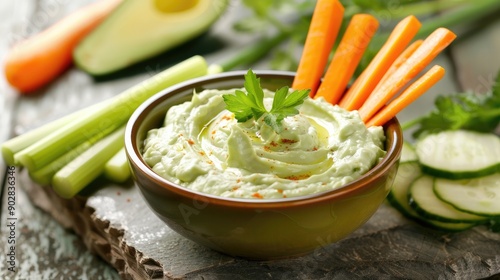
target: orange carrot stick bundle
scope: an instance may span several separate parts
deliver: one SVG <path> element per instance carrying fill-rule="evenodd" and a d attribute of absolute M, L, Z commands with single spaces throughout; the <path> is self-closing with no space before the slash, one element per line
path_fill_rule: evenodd
<path fill-rule="evenodd" d="M 363 121 L 366 122 L 376 113 L 403 88 L 407 83 L 418 75 L 436 56 L 456 38 L 456 34 L 445 28 L 439 28 L 429 35 L 407 60 L 406 60 L 389 76 L 385 76 L 382 78 L 383 82 L 378 84 L 374 90 L 359 109 L 359 113 Z"/>
<path fill-rule="evenodd" d="M 336 50 L 321 84 L 314 98 L 322 97 L 330 103 L 335 104 L 339 101 L 354 73 L 368 45 L 379 26 L 377 19 L 371 15 L 365 14 L 358 14 L 353 16 Z"/>
<path fill-rule="evenodd" d="M 319 0 L 316 4 L 307 35 L 302 55 L 299 64 L 296 75 L 292 84 L 292 88 L 299 90 L 304 89 L 311 89 L 311 97 L 316 91 L 320 80 L 324 73 L 328 58 L 337 37 L 343 18 L 344 8 L 338 0 Z"/>
<path fill-rule="evenodd" d="M 30 38 L 15 45 L 6 57 L 5 66 L 5 75 L 8 82 L 23 94 L 31 92 L 40 88 L 54 79 L 69 67 L 72 63 L 72 52 L 76 45 L 84 36 L 106 18 L 122 0 L 102 0 L 89 5 L 67 16 L 42 32 Z"/>
<path fill-rule="evenodd" d="M 445 72 L 444 68 L 437 65 L 432 67 L 429 71 L 410 85 L 401 95 L 397 97 L 393 100 L 386 106 L 374 115 L 366 124 L 367 127 L 372 126 L 380 126 L 384 124 L 392 118 L 396 116 L 399 112 L 409 105 L 428 90 L 435 84 L 444 76 Z"/>
<path fill-rule="evenodd" d="M 360 107 L 382 78 L 391 65 L 403 51 L 417 33 L 421 25 L 418 19 L 414 16 L 408 16 L 399 22 L 393 30 L 385 43 L 366 68 L 356 80 L 338 104 L 345 109 L 350 110 L 356 110 Z"/>

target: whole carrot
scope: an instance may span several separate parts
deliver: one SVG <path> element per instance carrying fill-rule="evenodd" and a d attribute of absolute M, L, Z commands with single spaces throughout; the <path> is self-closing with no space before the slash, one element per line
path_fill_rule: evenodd
<path fill-rule="evenodd" d="M 44 86 L 53 80 L 69 67 L 72 63 L 72 52 L 77 43 L 89 32 L 106 18 L 122 0 L 101 0 L 80 9 L 65 17 L 37 35 L 20 42 L 12 47 L 6 58 L 4 71 L 7 81 L 22 94 L 28 94 Z"/>

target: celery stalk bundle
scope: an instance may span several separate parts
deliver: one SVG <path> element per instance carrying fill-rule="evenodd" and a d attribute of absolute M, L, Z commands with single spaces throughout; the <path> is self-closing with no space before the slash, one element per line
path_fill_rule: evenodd
<path fill-rule="evenodd" d="M 46 185 L 51 185 L 58 194 L 66 199 L 75 195 L 97 177 L 105 173 L 112 179 L 119 182 L 128 179 L 128 171 L 123 164 L 124 128 L 133 111 L 142 103 L 153 95 L 166 88 L 186 80 L 206 75 L 208 70 L 207 62 L 200 56 L 194 56 L 161 72 L 112 98 L 74 113 L 4 142 L 1 147 L 3 157 L 7 164 L 21 166 L 27 169 L 34 181 Z"/>

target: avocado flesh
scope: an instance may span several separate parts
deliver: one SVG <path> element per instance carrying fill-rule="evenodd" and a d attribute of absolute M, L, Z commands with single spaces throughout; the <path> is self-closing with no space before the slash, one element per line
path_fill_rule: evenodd
<path fill-rule="evenodd" d="M 188 41 L 206 31 L 219 17 L 224 12 L 229 0 L 189 0 L 185 1 L 157 0 L 126 0 L 99 26 L 88 35 L 74 50 L 73 57 L 76 65 L 83 70 L 93 75 L 103 75 L 111 73 L 163 52 Z"/>

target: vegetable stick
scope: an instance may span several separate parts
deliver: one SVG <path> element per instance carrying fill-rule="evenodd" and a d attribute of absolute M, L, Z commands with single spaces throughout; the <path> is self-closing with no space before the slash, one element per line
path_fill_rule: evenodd
<path fill-rule="evenodd" d="M 428 90 L 435 84 L 443 77 L 445 73 L 445 69 L 438 65 L 434 66 L 427 72 L 421 77 L 414 82 L 399 96 L 393 100 L 386 106 L 374 115 L 366 124 L 367 127 L 372 126 L 380 126 L 384 124 L 392 118 L 398 113 L 414 101 Z"/>
<path fill-rule="evenodd" d="M 123 147 L 125 127 L 124 126 L 102 139 L 81 154 L 66 165 L 55 174 L 52 181 L 52 185 L 55 192 L 64 198 L 71 198 L 84 188 L 87 185 L 103 173 L 105 164 L 109 160 Z"/>
<path fill-rule="evenodd" d="M 379 110 L 395 95 L 412 79 L 420 72 L 445 48 L 456 38 L 456 34 L 445 28 L 438 28 L 426 38 L 413 54 L 398 67 L 391 76 L 383 79 L 383 83 L 380 82 L 358 111 L 363 121 L 366 122 Z"/>
<path fill-rule="evenodd" d="M 373 36 L 378 28 L 379 24 L 375 17 L 367 14 L 355 14 L 352 18 L 331 61 L 323 80 L 314 98 L 322 97 L 330 103 L 335 104 L 339 101 L 344 91 L 361 59 L 364 52 Z"/>
<path fill-rule="evenodd" d="M 100 141 L 103 137 L 103 135 L 109 135 L 112 131 L 113 127 L 109 128 L 110 131 L 102 131 L 104 132 L 93 136 L 89 139 L 83 143 L 72 149 L 68 151 L 63 155 L 55 159 L 51 162 L 40 168 L 35 170 L 26 168 L 29 172 L 31 179 L 39 184 L 44 185 L 49 185 L 51 182 L 54 175 L 61 169 L 74 159 L 87 150 L 93 146 L 96 142 Z"/>
<path fill-rule="evenodd" d="M 7 54 L 5 64 L 5 75 L 8 82 L 14 87 L 19 90 L 21 94 L 25 94 L 37 90 L 54 79 L 69 67 L 72 63 L 72 52 L 78 42 L 109 15 L 122 0 L 102 0 L 84 7 L 76 11 L 57 22 L 47 29 L 36 35 L 13 46 L 9 54 Z"/>
<path fill-rule="evenodd" d="M 350 110 L 356 110 L 360 107 L 382 78 L 391 65 L 403 51 L 417 33 L 421 25 L 418 19 L 414 16 L 408 16 L 397 24 L 391 33 L 385 44 L 382 47 L 366 68 L 356 80 L 338 104 L 345 109 Z"/>
<path fill-rule="evenodd" d="M 104 101 L 86 108 L 84 108 L 73 113 L 52 121 L 8 140 L 2 143 L 0 147 L 4 161 L 9 165 L 19 165 L 20 163 L 15 161 L 14 155 L 19 152 L 40 140 L 42 138 L 63 126 L 79 118 L 83 118 L 89 114 L 90 114 L 100 106 L 105 106 Z"/>
<path fill-rule="evenodd" d="M 383 83 L 387 77 L 389 77 L 409 58 L 422 43 L 424 41 L 421 39 L 415 41 L 402 52 L 387 71 L 384 75 L 379 83 Z"/>
<path fill-rule="evenodd" d="M 112 157 L 109 161 L 107 161 L 104 167 L 104 175 L 109 179 L 116 183 L 122 183 L 126 181 L 131 177 L 131 173 L 130 168 L 124 147 L 122 147 L 119 152 Z"/>
<path fill-rule="evenodd" d="M 296 76 L 293 81 L 292 88 L 298 90 L 307 89 L 311 89 L 310 96 L 314 96 L 321 78 L 324 73 L 328 58 L 337 37 L 343 18 L 344 8 L 340 2 L 336 0 L 319 0 L 316 4 L 314 12 L 310 24 Z"/>

